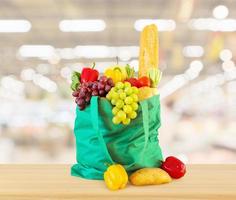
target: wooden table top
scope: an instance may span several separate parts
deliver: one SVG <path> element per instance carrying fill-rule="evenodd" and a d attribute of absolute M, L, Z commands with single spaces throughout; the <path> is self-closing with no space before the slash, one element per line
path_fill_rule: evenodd
<path fill-rule="evenodd" d="M 8 165 L 0 165 L 0 200 L 27 200 L 31 199 L 36 200 L 50 200 L 71 199 L 69 200 L 88 199 L 104 200 L 119 199 L 123 200 L 127 199 L 158 200 L 156 199 L 166 200 L 177 199 L 182 200 L 186 199 L 190 200 L 203 199 L 211 200 L 226 199 L 236 200 L 236 165 L 187 165 L 187 173 L 185 177 L 179 180 L 175 180 L 169 184 L 152 186 L 136 186 L 128 185 L 125 189 L 117 191 L 109 191 L 106 187 L 103 181 L 99 181 L 87 180 L 70 176 L 70 165 L 18 165 Z"/>

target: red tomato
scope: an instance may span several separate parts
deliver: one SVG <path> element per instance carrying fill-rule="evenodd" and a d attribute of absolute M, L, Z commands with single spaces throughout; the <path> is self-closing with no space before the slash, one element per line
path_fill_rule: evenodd
<path fill-rule="evenodd" d="M 186 172 L 186 167 L 184 163 L 175 157 L 174 156 L 171 156 L 167 157 L 165 161 L 162 163 L 161 168 L 167 172 L 171 177 L 177 179 L 183 177 Z"/>
<path fill-rule="evenodd" d="M 142 87 L 139 81 L 137 80 L 139 79 L 134 78 L 130 78 L 125 81 L 129 82 L 132 86 L 134 86 L 138 88 Z"/>
<path fill-rule="evenodd" d="M 145 86 L 150 87 L 150 83 L 151 85 L 150 80 L 147 76 L 143 76 L 138 79 L 138 80 L 142 88 L 143 87 Z"/>

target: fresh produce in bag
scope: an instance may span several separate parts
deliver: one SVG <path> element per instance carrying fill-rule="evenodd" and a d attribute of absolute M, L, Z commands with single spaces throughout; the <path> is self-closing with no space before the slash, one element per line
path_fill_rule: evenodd
<path fill-rule="evenodd" d="M 164 184 L 171 181 L 171 177 L 175 178 L 179 178 L 185 174 L 183 165 L 172 158 L 168 158 L 164 163 L 158 137 L 158 130 L 161 124 L 160 117 L 160 100 L 157 88 L 161 78 L 161 72 L 158 68 L 158 34 L 156 25 L 148 25 L 143 30 L 141 34 L 138 77 L 135 77 L 134 67 L 127 65 L 123 66 L 118 64 L 106 68 L 102 76 L 94 67 L 84 67 L 81 72 L 73 72 L 71 87 L 77 105 L 76 110 L 76 117 L 74 126 L 74 130 L 76 142 L 76 163 L 71 167 L 71 175 L 91 179 L 104 180 L 109 190 L 114 190 L 124 189 L 128 181 L 128 176 L 131 183 L 135 185 Z M 180 166 L 182 170 L 178 171 Z"/>
<path fill-rule="evenodd" d="M 92 68 L 83 68 L 82 73 L 77 72 L 73 72 L 72 76 L 72 80 L 71 87 L 73 91 L 72 95 L 75 97 L 75 101 L 78 106 L 80 110 L 85 110 L 86 106 L 90 104 L 91 97 L 94 96 L 105 97 L 106 95 L 111 89 L 114 85 L 113 80 L 110 78 L 105 77 L 107 76 L 102 76 L 98 78 L 99 75 L 97 70 L 93 69 L 95 65 L 95 63 L 94 63 Z"/>
<path fill-rule="evenodd" d="M 107 99 L 111 101 L 111 103 L 113 106 L 112 112 L 114 116 L 112 120 L 114 124 L 118 124 L 123 123 L 124 125 L 128 125 L 133 118 L 134 120 L 137 116 L 138 104 L 138 89 L 135 87 L 131 87 L 131 84 L 128 82 L 117 82 L 114 87 L 110 90 L 106 97 Z"/>

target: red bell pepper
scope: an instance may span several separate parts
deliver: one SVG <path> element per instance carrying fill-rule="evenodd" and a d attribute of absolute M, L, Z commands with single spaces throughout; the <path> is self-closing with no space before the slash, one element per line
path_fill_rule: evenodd
<path fill-rule="evenodd" d="M 132 86 L 139 88 L 141 87 L 141 85 L 137 78 L 130 78 L 125 81 L 129 82 Z"/>
<path fill-rule="evenodd" d="M 167 172 L 171 177 L 177 179 L 183 177 L 186 172 L 186 167 L 184 163 L 175 157 L 174 156 L 171 156 L 167 157 L 165 161 L 162 163 L 161 168 Z"/>
<path fill-rule="evenodd" d="M 95 64 L 94 62 L 92 68 L 87 67 L 82 69 L 81 75 L 80 77 L 81 83 L 88 82 L 92 82 L 97 81 L 99 74 L 99 73 L 95 68 L 94 70 Z"/>

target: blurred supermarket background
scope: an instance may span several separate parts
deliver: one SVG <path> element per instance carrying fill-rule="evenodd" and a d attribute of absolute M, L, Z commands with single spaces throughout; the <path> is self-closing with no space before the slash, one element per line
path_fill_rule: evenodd
<path fill-rule="evenodd" d="M 144 25 L 155 22 L 158 26 L 160 33 L 160 67 L 164 74 L 159 90 L 161 94 L 162 112 L 162 126 L 160 130 L 160 140 L 165 156 L 170 154 L 178 156 L 188 163 L 236 163 L 236 69 L 235 65 L 236 57 L 236 0 L 131 0 L 127 1 L 115 0 L 42 0 L 38 1 L 24 0 L 0 0 L 0 156 L 0 163 L 73 163 L 75 159 L 73 128 L 75 104 L 71 96 L 69 85 L 71 72 L 82 68 L 96 61 L 98 70 L 102 72 L 104 68 L 115 63 L 115 56 L 119 57 L 120 63 L 129 63 L 137 69 L 138 64 L 139 34 Z"/>

